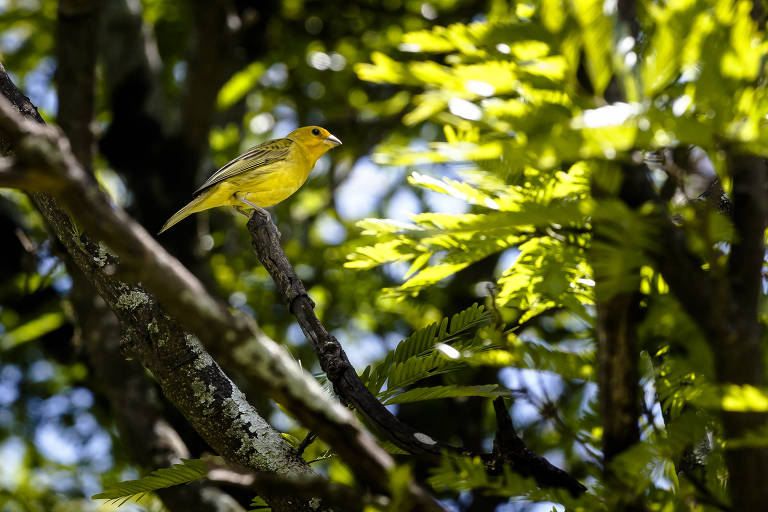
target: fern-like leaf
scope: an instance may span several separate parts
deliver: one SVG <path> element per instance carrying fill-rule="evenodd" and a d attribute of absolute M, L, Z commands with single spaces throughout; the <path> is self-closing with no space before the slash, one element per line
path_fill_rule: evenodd
<path fill-rule="evenodd" d="M 206 476 L 205 462 L 201 459 L 182 459 L 182 464 L 175 464 L 171 467 L 158 469 L 146 476 L 139 479 L 120 482 L 109 486 L 102 492 L 92 496 L 92 499 L 102 499 L 111 501 L 119 506 L 129 501 L 138 501 L 148 494 L 156 490 L 190 482 Z"/>
<path fill-rule="evenodd" d="M 383 361 L 368 367 L 361 373 L 361 378 L 373 394 L 379 394 L 385 382 L 390 379 L 390 391 L 429 376 L 441 373 L 440 361 L 448 365 L 451 361 L 433 351 L 434 347 L 440 343 L 451 344 L 465 337 L 487 322 L 490 316 L 481 305 L 475 304 L 452 317 L 450 323 L 447 318 L 417 330 L 410 336 L 398 344 L 396 348 L 388 353 Z"/>
<path fill-rule="evenodd" d="M 261 496 L 257 496 L 252 499 L 248 512 L 270 512 L 272 509 Z"/>
<path fill-rule="evenodd" d="M 385 401 L 385 405 L 408 403 L 429 400 L 445 398 L 468 397 L 487 397 L 492 398 L 510 394 L 497 385 L 491 384 L 489 385 L 459 386 L 442 386 L 426 387 L 410 389 L 404 392 L 394 396 Z"/>

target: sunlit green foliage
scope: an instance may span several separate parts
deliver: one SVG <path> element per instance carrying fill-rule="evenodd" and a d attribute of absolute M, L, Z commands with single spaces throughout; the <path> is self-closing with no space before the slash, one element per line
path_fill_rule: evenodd
<path fill-rule="evenodd" d="M 694 145 L 705 153 L 728 192 L 723 150 L 768 155 L 764 30 L 748 19 L 749 2 L 718 0 L 639 2 L 640 38 L 617 20 L 616 3 L 592 0 L 511 2 L 393 0 L 381 3 L 281 2 L 265 26 L 263 47 L 254 61 L 240 63 L 218 92 L 205 169 L 188 169 L 189 176 L 224 163 L 243 149 L 302 124 L 324 124 L 345 142 L 338 151 L 321 161 L 304 188 L 274 211 L 286 254 L 306 284 L 320 318 L 355 358 L 368 389 L 431 435 L 459 444 L 490 445 L 495 427 L 489 398 L 509 398 L 514 421 L 531 450 L 545 454 L 591 488 L 582 499 L 536 488 L 535 484 L 510 472 L 490 477 L 477 459 L 449 457 L 431 471 L 430 485 L 450 499 L 465 491 L 524 501 L 554 501 L 574 510 L 610 510 L 622 493 L 643 494 L 651 510 L 713 510 L 713 503 L 726 503 L 724 459 L 727 447 L 765 445 L 768 433 L 759 431 L 744 439 L 722 439 L 717 411 L 766 411 L 767 390 L 745 386 L 717 387 L 713 378 L 714 356 L 646 255 L 660 251 L 652 207 L 633 210 L 611 197 L 621 187 L 622 165 L 650 160 L 651 153 Z M 0 418 L 1 446 L 24 445 L 16 480 L 0 482 L 0 507 L 49 511 L 62 502 L 77 507 L 94 478 L 64 480 L 65 500 L 50 482 L 61 473 L 103 475 L 104 483 L 135 478 L 101 397 L 84 409 L 72 403 L 54 419 L 37 414 L 36 403 L 56 401 L 89 384 L 90 372 L 72 338 L 68 277 L 29 202 L 16 194 L 3 198 L 3 214 L 15 222 L 2 232 L 9 262 L 0 289 L 1 383 L 13 397 Z M 594 340 L 596 279 L 610 292 L 638 286 L 644 296 L 641 339 L 645 416 L 641 421 L 642 442 L 613 463 L 619 483 L 602 481 L 601 427 L 595 388 L 597 368 Z M 208 285 L 235 307 L 254 315 L 267 335 L 287 345 L 306 368 L 316 372 L 316 359 L 252 252 L 241 218 L 220 210 L 198 216 L 197 258 Z M 52 122 L 56 119 L 53 88 L 56 1 L 10 1 L 0 14 L 2 62 Z M 169 130 L 175 129 L 195 17 L 187 1 L 141 0 L 143 20 L 156 41 Z M 708 272 L 719 272 L 724 248 L 734 239 L 728 218 L 706 209 L 694 196 L 666 205 Z M 116 442 L 94 460 L 60 461 L 41 449 L 34 436 L 51 421 L 80 441 L 85 416 L 96 416 L 100 432 Z M 353 485 L 356 477 L 318 440 L 303 455 L 334 481 Z M 99 157 L 95 170 L 133 213 L 142 212 L 124 178 Z M 297 443 L 307 433 L 264 400 L 258 406 Z M 343 211 L 344 188 L 352 183 L 357 200 L 370 203 L 365 221 Z M 96 130 L 101 137 L 113 117 L 106 97 L 99 97 Z M 353 179 L 370 157 L 384 185 Z M 412 200 L 414 215 L 384 219 L 402 212 L 404 194 Z M 191 190 L 157 190 L 184 203 Z M 393 491 L 406 482 L 409 468 L 400 465 Z M 185 436 L 199 456 L 205 445 L 187 431 Z M 671 178 L 661 169 L 653 175 L 660 189 Z M 19 254 L 16 227 L 31 241 Z M 398 183 L 404 169 L 409 175 L 406 188 Z M 406 465 L 409 458 L 384 442 Z M 258 401 L 259 392 L 239 383 Z M 711 502 L 696 500 L 705 489 Z"/>
<path fill-rule="evenodd" d="M 722 389 L 714 386 L 710 350 L 673 300 L 647 255 L 660 252 L 652 205 L 635 211 L 611 197 L 621 185 L 621 164 L 640 163 L 654 151 L 692 145 L 704 151 L 728 190 L 729 178 L 723 167 L 723 149 L 767 155 L 765 61 L 768 51 L 765 33 L 749 17 L 751 2 L 711 1 L 676 1 L 639 4 L 642 37 L 636 40 L 616 17 L 615 4 L 588 0 L 569 2 L 496 3 L 484 20 L 405 33 L 398 57 L 374 52 L 370 62 L 355 68 L 361 80 L 399 86 L 415 94 L 403 121 L 408 125 L 430 122 L 442 125 L 445 141 L 433 141 L 425 151 L 391 141 L 380 146 L 375 160 L 384 165 L 452 164 L 453 176 L 436 178 L 414 169 L 409 184 L 463 201 L 468 213 L 425 213 L 412 215 L 410 222 L 369 219 L 359 222 L 361 237 L 349 252 L 346 267 L 365 271 L 383 264 L 408 263 L 401 286 L 384 290 L 384 295 L 410 301 L 450 282 L 463 269 L 514 249 L 515 261 L 498 273 L 487 300 L 499 319 L 478 334 L 489 350 L 457 356 L 454 363 L 551 371 L 568 381 L 592 380 L 596 370 L 591 346 L 595 279 L 599 279 L 608 294 L 640 287 L 649 314 L 642 328 L 642 349 L 652 356 L 644 370 L 643 383 L 655 387 L 663 415 L 654 420 L 651 412 L 643 429 L 644 443 L 614 462 L 617 475 L 632 493 L 643 494 L 652 502 L 682 505 L 686 493 L 700 492 L 678 482 L 682 454 L 713 431 L 716 410 L 765 410 L 765 389 L 733 386 Z M 670 203 L 695 252 L 709 265 L 719 266 L 717 246 L 733 239 L 727 217 L 705 211 L 698 203 Z M 431 483 L 467 489 L 498 486 L 487 482 L 481 466 L 455 460 L 443 466 Z M 530 325 L 545 324 L 564 311 L 585 324 L 581 346 L 561 345 L 539 327 L 535 344 Z M 713 475 L 723 475 L 723 439 L 716 439 L 700 452 L 700 464 L 707 465 L 708 490 L 725 504 L 722 486 Z M 605 501 L 586 510 L 610 509 L 610 489 L 595 490 Z M 587 445 L 599 440 L 599 431 L 585 430 Z M 764 444 L 766 439 L 757 433 L 744 443 Z M 576 421 L 567 427 L 579 431 L 588 425 Z M 541 499 L 521 489 L 509 493 Z M 657 185 L 674 178 L 658 174 Z M 598 223 L 601 227 L 599 239 L 591 229 Z"/>
<path fill-rule="evenodd" d="M 475 304 L 468 309 L 452 316 L 450 323 L 446 317 L 441 322 L 431 324 L 417 331 L 401 342 L 379 363 L 367 367 L 360 376 L 370 391 L 386 404 L 404 403 L 439 398 L 475 396 L 493 397 L 503 394 L 496 385 L 476 386 L 444 386 L 407 388 L 426 378 L 457 371 L 467 367 L 460 355 L 488 351 L 492 346 L 476 334 L 478 328 L 487 323 L 489 316 L 482 307 Z M 386 382 L 387 388 L 382 390 Z"/>

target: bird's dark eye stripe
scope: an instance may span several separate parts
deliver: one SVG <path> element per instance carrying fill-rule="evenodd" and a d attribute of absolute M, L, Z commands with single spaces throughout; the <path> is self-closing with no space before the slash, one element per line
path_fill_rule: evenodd
<path fill-rule="evenodd" d="M 320 130 L 316 128 L 312 130 L 312 134 L 316 136 L 320 134 Z"/>

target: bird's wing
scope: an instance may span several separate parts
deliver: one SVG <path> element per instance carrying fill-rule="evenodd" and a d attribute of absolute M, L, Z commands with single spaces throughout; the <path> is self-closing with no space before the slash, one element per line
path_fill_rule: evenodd
<path fill-rule="evenodd" d="M 285 159 L 289 154 L 295 142 L 289 139 L 284 138 L 280 139 L 271 140 L 251 148 L 219 169 L 212 175 L 194 193 L 195 195 L 212 186 L 236 175 L 249 171 L 257 170 L 256 174 L 259 174 L 258 170 L 261 168 L 263 173 L 268 173 L 269 169 L 265 167 L 269 164 Z"/>

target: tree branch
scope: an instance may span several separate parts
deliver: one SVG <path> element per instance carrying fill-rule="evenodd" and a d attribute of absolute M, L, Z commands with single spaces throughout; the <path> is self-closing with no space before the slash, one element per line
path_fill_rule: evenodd
<path fill-rule="evenodd" d="M 272 493 L 278 495 L 311 498 L 320 498 L 326 503 L 332 506 L 334 511 L 360 512 L 368 506 L 376 506 L 380 508 L 386 508 L 391 501 L 386 497 L 381 495 L 372 495 L 350 486 L 337 483 L 329 483 L 325 478 L 314 475 L 276 475 L 275 473 L 263 472 L 254 473 L 228 464 L 217 457 L 208 457 L 206 466 L 207 478 L 214 482 L 248 488 L 255 486 L 262 488 L 269 488 Z"/>
<path fill-rule="evenodd" d="M 60 190 L 63 186 L 60 180 L 44 172 L 40 172 L 35 168 L 28 168 L 20 171 L 15 159 L 12 157 L 0 157 L 0 187 L 15 188 L 22 188 L 29 192 L 41 192 L 54 193 Z"/>
<path fill-rule="evenodd" d="M 541 487 L 553 487 L 566 489 L 575 497 L 584 493 L 587 489 L 569 474 L 554 465 L 528 448 L 516 432 L 507 408 L 502 397 L 497 397 L 493 402 L 498 427 L 494 441 L 493 451 L 490 456 L 493 470 L 497 473 L 501 473 L 504 464 L 508 464 L 518 473 L 527 477 L 533 477 Z"/>
<path fill-rule="evenodd" d="M 254 247 L 262 263 L 273 278 L 291 313 L 295 315 L 301 329 L 314 348 L 322 368 L 332 383 L 337 394 L 346 402 L 352 405 L 396 445 L 411 453 L 438 455 L 442 449 L 456 450 L 454 448 L 439 442 L 401 422 L 384 407 L 364 386 L 337 339 L 329 334 L 314 313 L 314 305 L 279 244 L 280 235 L 268 212 L 257 210 L 252 216 L 247 225 L 252 237 Z"/>
<path fill-rule="evenodd" d="M 360 427 L 348 411 L 325 395 L 317 382 L 307 375 L 281 346 L 258 334 L 242 316 L 232 316 L 225 306 L 208 295 L 201 283 L 161 247 L 121 209 L 114 207 L 104 193 L 97 188 L 71 154 L 66 141 L 53 129 L 23 118 L 4 98 L 0 98 L 0 130 L 8 147 L 16 146 L 19 166 L 38 168 L 61 180 L 63 185 L 59 197 L 81 226 L 106 243 L 120 258 L 119 264 L 103 246 L 78 240 L 68 218 L 48 196 L 35 196 L 37 203 L 74 259 L 119 316 L 123 315 L 134 328 L 142 329 L 132 338 L 146 340 L 154 350 L 146 363 L 169 393 L 169 399 L 189 414 L 188 418 L 212 446 L 229 458 L 247 467 L 258 467 L 265 462 L 267 470 L 280 470 L 274 459 L 279 453 L 259 452 L 252 443 L 271 438 L 270 428 L 257 437 L 252 432 L 262 429 L 252 423 L 264 421 L 249 409 L 240 393 L 204 351 L 195 337 L 187 336 L 169 315 L 177 318 L 207 344 L 213 345 L 221 339 L 243 346 L 253 345 L 252 375 L 258 378 L 257 384 L 307 426 L 321 435 L 350 466 L 361 480 L 377 490 L 387 491 L 388 472 L 394 462 Z M 443 510 L 423 490 L 412 484 L 408 490 L 420 510 Z M 114 279 L 118 274 L 140 281 L 160 299 L 165 311 L 143 289 Z M 248 439 L 231 439 L 229 432 L 234 426 L 248 431 Z M 233 413 L 228 429 L 221 429 L 219 422 Z M 212 379 L 218 386 L 208 387 L 203 383 Z M 200 383 L 190 388 L 189 381 Z M 7 73 L 0 80 L 8 80 Z"/>
<path fill-rule="evenodd" d="M 390 413 L 366 388 L 349 361 L 341 345 L 336 338 L 330 335 L 314 313 L 314 305 L 279 243 L 280 235 L 267 210 L 259 209 L 254 212 L 247 225 L 252 237 L 252 243 L 262 263 L 271 276 L 290 311 L 295 316 L 300 327 L 314 348 L 321 366 L 342 400 L 350 404 L 383 434 L 399 447 L 411 453 L 433 457 L 441 451 L 462 452 L 458 448 L 435 440 L 426 434 L 417 431 Z M 533 476 L 542 487 L 562 487 L 577 495 L 587 490 L 577 480 L 528 449 L 503 451 L 498 457 L 483 455 L 484 460 L 498 460 L 488 466 L 491 471 L 501 458 L 522 474 Z"/>
<path fill-rule="evenodd" d="M 73 278 L 73 288 L 71 296 L 77 320 L 79 338 L 85 348 L 94 374 L 98 382 L 98 391 L 103 393 L 109 404 L 119 430 L 121 439 L 134 463 L 151 468 L 168 467 L 184 458 L 190 458 L 189 451 L 177 432 L 164 418 L 159 398 L 141 365 L 136 361 L 126 361 L 120 352 L 120 327 L 116 318 L 75 265 L 68 265 L 68 271 Z M 209 482 L 196 482 L 191 485 L 182 487 L 176 486 L 161 490 L 159 494 L 165 506 L 171 511 L 210 511 L 243 512 L 243 508 L 234 500 Z"/>
<path fill-rule="evenodd" d="M 168 316 L 142 288 L 111 278 L 110 273 L 119 268 L 117 260 L 104 250 L 103 246 L 91 243 L 85 234 L 78 239 L 70 236 L 74 231 L 66 215 L 58 209 L 49 197 L 37 195 L 34 200 L 78 267 L 94 285 L 121 322 L 123 350 L 130 356 L 140 360 L 155 376 L 169 400 L 174 404 L 206 442 L 225 457 L 247 467 L 286 473 L 311 473 L 311 469 L 298 457 L 277 432 L 266 423 L 247 402 L 241 393 L 202 348 L 197 339 L 185 333 L 175 320 Z M 258 489 L 276 511 L 310 510 L 309 504 L 270 495 L 269 489 Z M 221 422 L 228 424 L 226 429 L 221 429 Z"/>
<path fill-rule="evenodd" d="M 108 402 L 120 432 L 120 437 L 134 463 L 151 468 L 168 467 L 191 455 L 179 435 L 165 419 L 159 397 L 141 365 L 134 361 L 125 361 L 120 352 L 120 326 L 115 316 L 72 260 L 65 255 L 67 270 L 74 280 L 70 296 L 75 314 L 77 329 L 76 334 L 84 347 L 99 385 L 96 392 L 103 394 Z M 95 76 L 101 2 L 97 0 L 60 0 L 58 7 L 57 34 L 57 64 L 58 122 L 69 139 L 74 154 L 87 172 L 92 173 L 94 135 L 91 126 L 95 105 Z M 183 487 L 174 486 L 158 492 L 165 506 L 172 512 L 212 511 L 244 512 L 241 506 L 208 480 Z"/>

